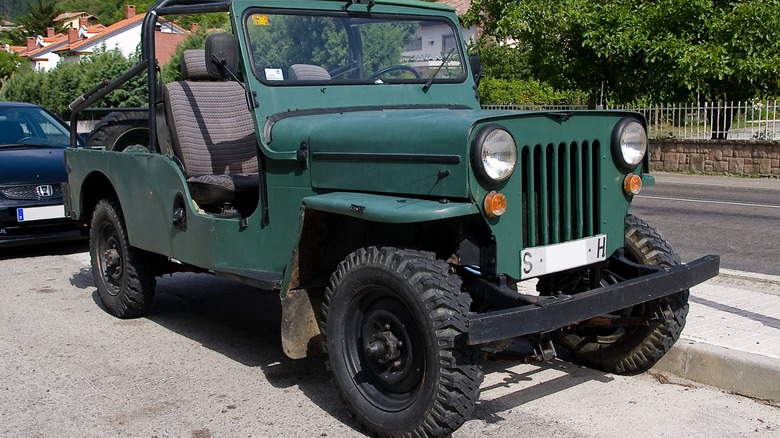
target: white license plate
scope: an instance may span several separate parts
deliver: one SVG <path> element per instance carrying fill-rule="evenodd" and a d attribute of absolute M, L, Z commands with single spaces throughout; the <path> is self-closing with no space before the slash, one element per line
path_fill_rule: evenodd
<path fill-rule="evenodd" d="M 38 220 L 53 219 L 62 218 L 66 217 L 64 205 L 54 205 L 50 206 L 35 207 L 23 208 L 17 208 L 17 222 L 26 222 Z"/>
<path fill-rule="evenodd" d="M 526 279 L 587 265 L 606 259 L 606 234 L 601 234 L 592 237 L 546 246 L 527 248 L 522 251 L 520 259 L 521 265 L 521 278 Z"/>

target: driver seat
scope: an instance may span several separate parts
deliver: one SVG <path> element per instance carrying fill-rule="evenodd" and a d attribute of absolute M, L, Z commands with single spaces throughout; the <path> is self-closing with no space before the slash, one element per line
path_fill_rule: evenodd
<path fill-rule="evenodd" d="M 241 210 L 253 209 L 259 198 L 259 179 L 258 150 L 253 118 L 245 102 L 244 90 L 239 83 L 210 75 L 206 67 L 206 51 L 202 49 L 192 49 L 183 51 L 181 64 L 183 80 L 166 84 L 164 90 L 165 113 L 171 136 L 171 143 L 174 154 L 181 160 L 193 200 L 204 209 L 214 211 L 228 211 L 235 207 Z"/>

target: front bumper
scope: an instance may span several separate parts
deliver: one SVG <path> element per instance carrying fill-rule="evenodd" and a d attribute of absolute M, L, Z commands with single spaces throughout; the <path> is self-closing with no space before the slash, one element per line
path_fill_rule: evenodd
<path fill-rule="evenodd" d="M 689 263 L 675 266 L 615 284 L 572 295 L 562 295 L 553 300 L 547 300 L 542 304 L 531 304 L 479 314 L 470 314 L 468 322 L 468 344 L 474 345 L 550 331 L 635 305 L 656 299 L 685 290 L 718 275 L 719 269 L 719 256 L 709 255 Z"/>

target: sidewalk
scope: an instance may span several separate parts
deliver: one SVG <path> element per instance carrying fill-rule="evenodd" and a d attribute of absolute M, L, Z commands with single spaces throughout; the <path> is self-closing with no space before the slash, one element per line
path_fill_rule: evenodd
<path fill-rule="evenodd" d="M 721 269 L 718 277 L 691 289 L 690 308 L 686 326 L 679 341 L 653 369 L 657 371 L 666 372 L 694 381 L 717 387 L 730 392 L 780 403 L 780 277 Z"/>

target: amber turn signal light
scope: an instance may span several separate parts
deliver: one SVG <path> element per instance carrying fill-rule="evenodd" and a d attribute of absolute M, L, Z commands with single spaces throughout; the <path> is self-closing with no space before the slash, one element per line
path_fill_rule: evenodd
<path fill-rule="evenodd" d="M 484 202 L 484 209 L 487 216 L 493 218 L 498 217 L 505 213 L 507 205 L 507 201 L 506 197 L 502 194 L 494 191 L 490 191 L 485 197 Z"/>
<path fill-rule="evenodd" d="M 642 180 L 640 176 L 634 174 L 630 174 L 625 177 L 623 184 L 624 193 L 631 196 L 636 195 L 641 192 L 642 186 Z"/>

